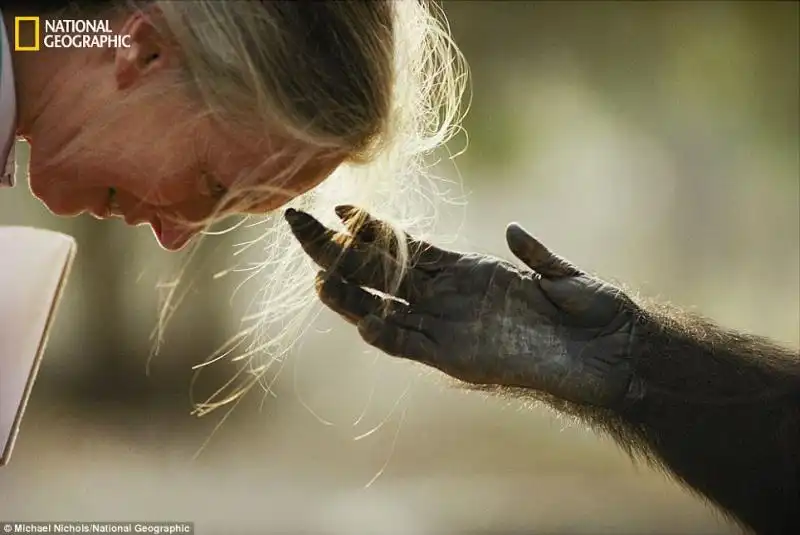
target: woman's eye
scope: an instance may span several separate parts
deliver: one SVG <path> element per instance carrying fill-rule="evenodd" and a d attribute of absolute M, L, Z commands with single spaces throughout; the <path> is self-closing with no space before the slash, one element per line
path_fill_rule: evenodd
<path fill-rule="evenodd" d="M 212 181 L 211 192 L 214 197 L 220 197 L 224 196 L 227 192 L 227 188 L 223 185 L 216 181 Z"/>
<path fill-rule="evenodd" d="M 222 198 L 228 191 L 225 185 L 216 180 L 208 173 L 203 173 L 203 180 L 205 188 L 210 196 L 216 199 Z"/>

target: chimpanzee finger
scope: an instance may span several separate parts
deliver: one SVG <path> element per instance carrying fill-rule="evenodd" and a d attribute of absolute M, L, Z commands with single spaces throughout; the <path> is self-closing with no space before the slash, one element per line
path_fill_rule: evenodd
<path fill-rule="evenodd" d="M 338 205 L 334 209 L 339 218 L 353 235 L 357 239 L 362 242 L 370 244 L 375 243 L 382 235 L 390 233 L 390 228 L 388 224 L 372 216 L 367 212 L 351 205 Z"/>
<path fill-rule="evenodd" d="M 514 255 L 543 277 L 552 279 L 585 275 L 583 271 L 565 259 L 552 252 L 538 240 L 516 223 L 512 223 L 507 227 L 506 234 L 507 244 Z"/>
<path fill-rule="evenodd" d="M 346 236 L 326 227 L 311 215 L 304 212 L 290 208 L 285 211 L 284 215 L 295 237 L 299 242 L 305 252 L 319 265 L 324 269 L 329 270 L 337 263 L 346 258 Z"/>
<path fill-rule="evenodd" d="M 358 330 L 365 342 L 392 356 L 404 358 L 435 366 L 438 349 L 437 344 L 430 334 L 443 327 L 436 325 L 439 320 L 414 313 L 403 313 L 391 314 L 385 316 L 374 314 L 368 316 L 358 323 Z"/>
<path fill-rule="evenodd" d="M 317 293 L 323 303 L 350 323 L 356 324 L 370 314 L 377 314 L 387 309 L 388 301 L 368 292 L 357 285 L 346 281 L 334 273 L 320 271 L 315 280 L 315 284 Z"/>
<path fill-rule="evenodd" d="M 295 237 L 300 243 L 304 251 L 321 267 L 327 272 L 335 273 L 351 282 L 378 290 L 388 292 L 388 284 L 392 279 L 385 274 L 393 268 L 385 257 L 381 258 L 379 252 L 373 248 L 359 245 L 352 236 L 329 229 L 309 214 L 289 208 L 285 213 L 285 217 Z"/>
<path fill-rule="evenodd" d="M 398 235 L 391 225 L 374 217 L 366 211 L 351 205 L 340 205 L 335 208 L 335 212 L 359 243 L 366 245 L 373 245 L 381 249 L 392 258 L 399 259 L 399 246 Z M 448 263 L 453 263 L 461 257 L 460 253 L 444 250 L 424 241 L 413 238 L 404 232 L 400 232 L 407 246 L 412 267 L 440 267 Z"/>

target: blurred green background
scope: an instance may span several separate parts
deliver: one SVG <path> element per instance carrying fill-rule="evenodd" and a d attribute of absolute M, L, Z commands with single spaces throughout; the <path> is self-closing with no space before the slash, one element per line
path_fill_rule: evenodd
<path fill-rule="evenodd" d="M 255 391 L 231 415 L 198 458 L 192 458 L 224 416 L 221 412 L 199 419 L 189 416 L 190 366 L 202 361 L 236 330 L 258 281 L 251 281 L 231 299 L 238 278 L 213 279 L 213 274 L 238 262 L 231 255 L 242 234 L 209 239 L 190 266 L 197 282 L 167 333 L 166 345 L 145 373 L 159 301 L 158 279 L 176 274 L 181 258 L 161 251 L 147 230 L 87 218 L 53 219 L 22 185 L 0 193 L 0 223 L 54 228 L 77 237 L 80 252 L 11 465 L 0 471 L 0 518 L 39 520 L 195 520 L 201 534 L 388 533 L 540 533 L 721 534 L 738 532 L 690 494 L 646 467 L 635 468 L 610 442 L 558 419 L 550 412 L 461 391 L 437 374 L 369 351 L 353 330 L 325 311 L 282 369 L 269 396 Z M 455 1 L 444 4 L 456 38 L 471 64 L 474 98 L 467 124 L 471 147 L 458 163 L 468 194 L 468 207 L 444 207 L 441 231 L 459 234 L 456 247 L 506 255 L 502 230 L 511 219 L 523 223 L 555 250 L 587 268 L 652 296 L 700 311 L 727 326 L 770 336 L 795 347 L 800 345 L 800 211 L 798 2 L 547 2 Z M 197 388 L 203 393 L 225 381 L 236 368 L 225 364 L 212 367 Z M 354 439 L 383 422 L 381 429 L 361 440 Z"/>

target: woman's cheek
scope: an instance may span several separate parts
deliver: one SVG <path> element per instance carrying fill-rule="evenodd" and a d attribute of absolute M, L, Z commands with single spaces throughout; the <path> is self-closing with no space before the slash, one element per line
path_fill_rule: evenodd
<path fill-rule="evenodd" d="M 158 158 L 145 158 L 137 165 L 128 167 L 127 172 L 119 173 L 117 187 L 125 190 L 147 204 L 155 206 L 167 206 L 180 203 L 197 193 L 198 183 L 198 175 L 180 162 L 161 159 L 160 164 Z"/>

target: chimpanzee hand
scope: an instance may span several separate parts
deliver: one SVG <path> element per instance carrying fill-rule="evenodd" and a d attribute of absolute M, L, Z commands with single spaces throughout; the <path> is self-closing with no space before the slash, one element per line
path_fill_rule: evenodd
<path fill-rule="evenodd" d="M 630 348 L 637 308 L 621 290 L 589 275 L 553 253 L 517 225 L 508 225 L 506 236 L 510 250 L 532 270 L 522 270 L 501 259 L 479 254 L 466 254 L 445 250 L 406 236 L 410 264 L 396 286 L 391 286 L 393 275 L 400 274 L 397 259 L 398 241 L 384 239 L 389 225 L 352 206 L 338 206 L 336 211 L 351 233 L 340 233 L 326 228 L 309 214 L 291 209 L 284 214 L 294 234 L 310 257 L 323 268 L 317 279 L 317 290 L 322 302 L 356 326 L 365 341 L 389 354 L 421 362 L 468 383 L 530 388 L 573 402 L 609 407 L 625 399 L 632 381 Z"/>

